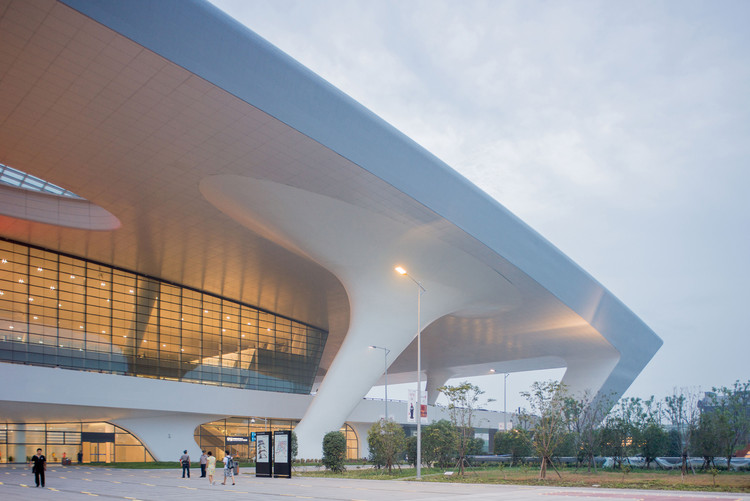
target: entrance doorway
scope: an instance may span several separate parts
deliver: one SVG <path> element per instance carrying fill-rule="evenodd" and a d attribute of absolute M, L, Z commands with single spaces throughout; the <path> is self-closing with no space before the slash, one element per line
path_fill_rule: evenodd
<path fill-rule="evenodd" d="M 114 461 L 114 442 L 82 442 L 83 460 L 84 463 L 95 462 L 110 463 Z"/>

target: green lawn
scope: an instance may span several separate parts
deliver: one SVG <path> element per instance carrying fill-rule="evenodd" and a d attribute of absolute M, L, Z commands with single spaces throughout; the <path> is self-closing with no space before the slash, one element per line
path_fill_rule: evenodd
<path fill-rule="evenodd" d="M 552 470 L 548 471 L 546 480 L 538 480 L 538 467 L 525 466 L 517 467 L 491 467 L 470 468 L 463 477 L 445 475 L 446 470 L 435 468 L 422 468 L 423 481 L 446 482 L 489 483 L 522 485 L 546 485 L 572 487 L 630 488 L 661 490 L 684 490 L 750 493 L 750 472 L 731 472 L 721 471 L 714 477 L 711 473 L 701 472 L 691 473 L 682 479 L 679 471 L 647 470 L 634 469 L 628 472 L 599 469 L 595 474 L 584 469 L 564 468 L 560 469 L 561 478 Z M 315 471 L 303 472 L 300 467 L 316 463 L 297 464 L 293 472 L 293 476 L 369 479 L 414 480 L 417 471 L 412 467 L 395 467 L 390 474 L 384 470 L 369 467 L 359 468 L 363 463 L 347 463 L 347 470 L 339 475 L 328 471 Z M 181 469 L 178 461 L 168 462 L 106 463 L 88 463 L 87 466 L 128 469 Z M 240 469 L 254 467 L 254 463 L 240 463 Z M 192 463 L 190 468 L 200 471 L 199 463 Z"/>
<path fill-rule="evenodd" d="M 626 474 L 621 471 L 603 470 L 588 473 L 585 469 L 564 468 L 560 470 L 561 478 L 552 470 L 548 472 L 546 480 L 538 480 L 538 467 L 484 467 L 468 469 L 463 477 L 445 475 L 445 469 L 422 468 L 423 481 L 444 482 L 491 483 L 521 485 L 547 485 L 573 487 L 629 488 L 661 490 L 690 490 L 724 492 L 750 492 L 750 472 L 721 472 L 715 477 L 709 473 L 697 472 L 682 478 L 679 471 L 643 470 L 633 470 Z M 350 468 L 342 474 L 334 474 L 328 471 L 295 473 L 299 476 L 315 476 L 372 479 L 398 479 L 411 480 L 415 478 L 415 468 L 394 469 L 390 475 L 383 470 Z"/>

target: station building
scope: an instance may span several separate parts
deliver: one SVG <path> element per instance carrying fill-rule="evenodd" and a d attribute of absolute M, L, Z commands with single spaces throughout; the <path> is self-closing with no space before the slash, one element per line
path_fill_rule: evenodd
<path fill-rule="evenodd" d="M 573 391 L 621 396 L 658 349 L 662 341 L 609 291 L 536 232 L 440 160 L 294 60 L 211 5 L 197 0 L 8 0 L 0 8 L 0 379 L 0 461 L 19 460 L 41 445 L 54 460 L 82 451 L 85 461 L 174 460 L 183 449 L 222 448 L 232 441 L 240 455 L 252 453 L 244 439 L 257 430 L 294 428 L 299 438 L 299 458 L 320 458 L 322 435 L 341 428 L 348 436 L 351 457 L 366 456 L 366 427 L 384 415 L 383 403 L 362 399 L 374 385 L 384 384 L 384 353 L 370 346 L 387 348 L 388 383 L 416 382 L 418 373 L 432 405 L 441 385 L 453 378 L 565 367 L 564 383 Z M 485 413 L 486 437 L 505 419 L 497 413 Z M 405 403 L 392 403 L 387 414 L 402 423 L 406 417 Z M 440 418 L 442 411 L 430 405 L 429 420 Z M 397 265 L 407 270 L 407 277 L 393 272 Z"/>

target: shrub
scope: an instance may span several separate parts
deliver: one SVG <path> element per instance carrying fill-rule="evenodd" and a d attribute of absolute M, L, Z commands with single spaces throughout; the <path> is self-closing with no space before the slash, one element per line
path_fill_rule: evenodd
<path fill-rule="evenodd" d="M 406 443 L 405 434 L 403 428 L 397 422 L 381 420 L 372 425 L 368 432 L 368 443 L 370 451 L 370 461 L 377 466 L 382 466 L 388 469 L 390 474 L 393 465 L 402 459 Z"/>
<path fill-rule="evenodd" d="M 325 468 L 337 473 L 344 471 L 344 464 L 346 456 L 346 439 L 343 433 L 339 431 L 331 431 L 324 436 L 323 443 L 323 454 L 322 463 Z"/>

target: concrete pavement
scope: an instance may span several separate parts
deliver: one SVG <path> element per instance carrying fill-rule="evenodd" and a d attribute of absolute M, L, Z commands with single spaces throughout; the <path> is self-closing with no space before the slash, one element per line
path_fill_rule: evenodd
<path fill-rule="evenodd" d="M 595 501 L 599 499 L 616 501 L 750 501 L 750 495 L 716 493 L 548 487 L 472 484 L 424 483 L 393 480 L 361 480 L 295 477 L 288 479 L 256 478 L 250 470 L 239 475 L 235 485 L 220 486 L 223 476 L 218 469 L 217 485 L 210 486 L 206 478 L 199 478 L 200 470 L 192 469 L 193 478 L 181 479 L 181 469 L 155 470 L 129 470 L 82 466 L 48 466 L 46 488 L 36 488 L 30 468 L 14 465 L 4 465 L 0 470 L 0 501 L 37 499 L 66 500 L 90 500 L 94 497 L 110 500 L 148 501 L 191 500 L 219 498 L 266 501 L 301 499 L 341 501 L 462 501 L 516 500 L 521 501 Z"/>

